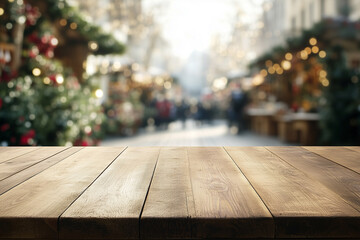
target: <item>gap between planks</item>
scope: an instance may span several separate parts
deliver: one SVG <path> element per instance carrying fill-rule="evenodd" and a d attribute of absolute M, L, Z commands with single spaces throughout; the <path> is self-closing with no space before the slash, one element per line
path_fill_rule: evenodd
<path fill-rule="evenodd" d="M 59 232 L 60 226 L 60 219 L 61 217 L 68 208 L 72 206 L 75 201 L 97 180 L 113 163 L 114 161 L 118 159 L 118 157 L 129 147 L 125 146 L 122 151 L 112 160 L 94 180 L 78 195 L 68 206 L 68 207 L 64 209 L 64 210 L 59 216 L 57 220 L 57 226 L 58 232 L 57 230 L 58 238 L 59 239 L 60 239 L 60 235 L 59 237 L 60 231 Z"/>
<path fill-rule="evenodd" d="M 1 195 L 21 184 L 49 168 L 55 165 L 69 157 L 82 149 L 84 147 L 71 147 L 57 153 L 41 161 L 10 176 L 0 181 L 0 195 Z"/>
<path fill-rule="evenodd" d="M 237 165 L 235 161 L 226 149 L 224 145 L 223 147 L 222 147 L 227 154 L 232 160 L 236 166 L 239 170 L 244 176 L 258 196 L 271 215 L 274 222 L 274 216 L 272 212 L 264 201 L 260 194 L 258 192 L 248 178 L 241 169 L 239 165 Z M 274 223 L 274 239 L 276 235 L 276 226 Z"/>

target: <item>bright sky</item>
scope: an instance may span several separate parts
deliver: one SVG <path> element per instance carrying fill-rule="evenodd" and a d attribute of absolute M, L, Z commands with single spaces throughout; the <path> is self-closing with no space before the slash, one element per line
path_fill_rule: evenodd
<path fill-rule="evenodd" d="M 244 22 L 255 22 L 256 16 L 260 11 L 260 3 L 264 0 L 144 0 L 143 2 L 145 11 L 160 3 L 165 6 L 161 12 L 156 17 L 163 27 L 163 37 L 168 40 L 173 49 L 173 55 L 184 59 L 195 50 L 204 50 L 209 47 L 211 40 L 214 35 L 219 34 L 226 37 L 232 32 L 235 16 L 238 11 L 242 11 L 243 19 Z"/>

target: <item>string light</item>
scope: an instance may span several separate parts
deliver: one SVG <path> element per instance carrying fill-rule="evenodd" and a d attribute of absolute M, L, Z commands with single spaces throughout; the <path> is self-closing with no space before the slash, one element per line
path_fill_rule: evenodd
<path fill-rule="evenodd" d="M 32 71 L 33 75 L 36 76 L 40 76 L 41 74 L 41 70 L 38 68 L 34 68 Z"/>
<path fill-rule="evenodd" d="M 257 74 L 256 77 L 255 75 L 252 81 L 252 84 L 255 86 L 261 85 L 264 81 L 264 79 L 261 75 Z"/>
<path fill-rule="evenodd" d="M 77 23 L 73 22 L 70 24 L 70 28 L 74 30 L 77 28 Z"/>
<path fill-rule="evenodd" d="M 271 67 L 273 63 L 272 62 L 271 60 L 267 60 L 265 63 L 266 67 Z"/>
<path fill-rule="evenodd" d="M 4 13 L 4 9 L 2 8 L 0 8 L 0 15 L 1 17 Z"/>
<path fill-rule="evenodd" d="M 300 56 L 302 60 L 307 60 L 308 59 L 308 55 L 306 51 L 304 50 L 300 52 Z"/>
<path fill-rule="evenodd" d="M 308 55 L 311 54 L 312 50 L 310 47 L 307 47 L 304 49 Z"/>
<path fill-rule="evenodd" d="M 276 70 L 280 68 L 280 65 L 276 63 L 276 64 L 273 65 L 273 68 Z"/>
<path fill-rule="evenodd" d="M 312 48 L 312 52 L 315 54 L 317 54 L 319 52 L 319 48 L 317 46 L 313 46 Z"/>
<path fill-rule="evenodd" d="M 325 58 L 326 56 L 326 52 L 322 50 L 319 52 L 319 57 L 321 58 Z"/>
<path fill-rule="evenodd" d="M 284 70 L 289 70 L 291 67 L 291 62 L 286 60 L 282 61 L 281 65 Z"/>
<path fill-rule="evenodd" d="M 280 75 L 283 74 L 283 69 L 280 67 L 276 69 L 276 73 Z"/>
<path fill-rule="evenodd" d="M 164 83 L 164 88 L 166 89 L 170 89 L 172 86 L 171 82 L 168 82 L 168 81 Z"/>
<path fill-rule="evenodd" d="M 321 80 L 321 84 L 325 87 L 329 86 L 329 80 L 325 78 Z"/>
<path fill-rule="evenodd" d="M 319 76 L 323 78 L 325 78 L 327 76 L 327 72 L 325 70 L 321 70 L 319 73 Z"/>
<path fill-rule="evenodd" d="M 262 69 L 260 72 L 261 76 L 266 77 L 268 74 L 266 69 Z"/>
<path fill-rule="evenodd" d="M 99 98 L 103 97 L 103 91 L 100 89 L 98 89 L 95 91 L 95 95 L 98 99 Z"/>
<path fill-rule="evenodd" d="M 58 84 L 62 84 L 64 82 L 64 78 L 61 74 L 57 74 L 59 75 L 56 75 L 56 81 Z"/>
<path fill-rule="evenodd" d="M 269 66 L 268 71 L 270 74 L 274 74 L 275 72 L 275 71 L 274 67 L 270 67 Z"/>
<path fill-rule="evenodd" d="M 61 19 L 60 22 L 59 22 L 61 26 L 66 26 L 67 24 L 67 20 L 65 19 Z"/>
<path fill-rule="evenodd" d="M 58 39 L 56 38 L 52 38 L 50 41 L 51 45 L 53 46 L 57 46 L 58 44 Z"/>
<path fill-rule="evenodd" d="M 291 61 L 293 59 L 293 55 L 290 53 L 286 53 L 285 58 L 286 60 Z"/>
<path fill-rule="evenodd" d="M 314 46 L 315 45 L 317 44 L 317 39 L 313 37 L 314 38 L 310 38 L 309 41 L 310 45 Z"/>
<path fill-rule="evenodd" d="M 51 81 L 48 77 L 46 77 L 43 79 L 43 83 L 46 84 L 50 84 L 50 80 Z"/>
<path fill-rule="evenodd" d="M 98 44 L 96 42 L 92 41 L 90 41 L 88 45 L 90 49 L 94 51 L 98 49 Z"/>

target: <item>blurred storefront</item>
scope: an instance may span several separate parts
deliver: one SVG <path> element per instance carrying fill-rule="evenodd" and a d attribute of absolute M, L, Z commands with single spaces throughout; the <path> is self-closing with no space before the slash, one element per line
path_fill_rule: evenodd
<path fill-rule="evenodd" d="M 359 112 L 360 37 L 360 22 L 351 20 L 343 16 L 336 18 L 326 18 L 312 27 L 302 31 L 300 36 L 287 39 L 285 45 L 275 47 L 252 63 L 250 67 L 254 86 L 250 92 L 252 105 L 248 112 L 251 119 L 251 127 L 254 131 L 268 135 L 277 135 L 285 141 L 294 142 L 304 145 L 345 143 L 350 144 L 358 144 L 360 139 L 359 130 L 360 123 Z"/>

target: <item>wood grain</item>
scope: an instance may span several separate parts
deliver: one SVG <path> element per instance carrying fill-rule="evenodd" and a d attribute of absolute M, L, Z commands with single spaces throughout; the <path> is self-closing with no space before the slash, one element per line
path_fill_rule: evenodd
<path fill-rule="evenodd" d="M 58 232 L 57 225 L 59 217 L 69 206 L 102 172 L 122 151 L 125 148 L 107 148 L 87 147 L 77 152 L 64 160 L 40 173 L 13 189 L 0 196 L 0 238 L 32 238 L 36 239 L 43 238 L 58 238 Z"/>
<path fill-rule="evenodd" d="M 330 160 L 346 167 L 351 169 L 356 172 L 360 173 L 360 152 L 354 151 L 350 148 L 340 147 L 303 147 L 307 150 L 317 154 Z"/>
<path fill-rule="evenodd" d="M 162 147 L 160 153 L 159 158 L 151 185 L 142 214 L 140 224 L 141 238 L 148 239 L 174 239 L 191 238 L 191 234 L 190 217 L 194 215 L 195 210 L 193 200 L 189 171 L 189 165 L 186 147 Z"/>
<path fill-rule="evenodd" d="M 90 238 L 95 239 L 139 239 L 139 223 L 140 215 L 147 193 L 159 154 L 160 148 L 146 147 L 138 147 L 136 148 L 127 148 L 99 178 L 72 204 L 60 218 L 59 228 L 59 235 L 61 239 L 86 239 Z"/>
<path fill-rule="evenodd" d="M 359 186 L 360 182 L 360 176 L 359 174 L 340 165 L 334 162 L 320 156 L 301 147 L 294 147 L 290 148 L 284 147 L 266 147 L 272 152 L 296 168 L 300 170 L 313 179 L 321 183 L 328 188 L 339 195 L 351 205 L 359 211 L 360 211 L 360 190 Z M 343 149 L 336 147 L 334 150 L 334 156 L 337 156 L 337 151 L 341 153 Z M 325 151 L 318 149 L 319 152 L 325 152 L 330 149 L 324 147 Z M 325 155 L 329 155 L 327 152 Z"/>
<path fill-rule="evenodd" d="M 0 180 L 2 180 L 27 168 L 52 156 L 66 149 L 66 147 L 43 147 L 41 148 L 40 148 L 30 152 L 4 162 L 0 163 Z"/>
<path fill-rule="evenodd" d="M 245 148 L 235 147 L 225 147 L 228 152 L 259 194 L 274 217 L 276 228 L 276 233 L 275 237 L 284 238 L 331 238 L 335 237 L 342 238 L 360 236 L 360 213 L 345 202 L 342 198 L 319 183 L 309 178 L 302 172 L 296 169 L 263 147 L 249 147 Z"/>
<path fill-rule="evenodd" d="M 354 151 L 359 152 L 360 154 L 360 146 L 353 146 L 349 147 L 346 147 L 346 148 L 351 150 Z"/>
<path fill-rule="evenodd" d="M 39 148 L 37 147 L 0 147 L 0 163 L 7 161 L 11 159 L 22 155 L 35 150 Z"/>
<path fill-rule="evenodd" d="M 74 147 L 66 149 L 65 150 L 42 161 L 38 162 L 38 163 L 27 168 L 22 171 L 16 173 L 0 181 L 0 195 L 12 188 L 46 169 L 55 164 L 59 162 L 78 151 L 82 149 L 82 147 Z"/>
<path fill-rule="evenodd" d="M 248 238 L 259 237 L 257 238 L 274 237 L 274 232 L 273 221 L 271 215 L 257 194 L 226 152 L 221 148 L 217 147 L 207 148 L 196 147 L 192 148 L 188 148 L 188 155 L 191 179 L 194 199 L 195 214 L 192 218 L 192 238 Z"/>

